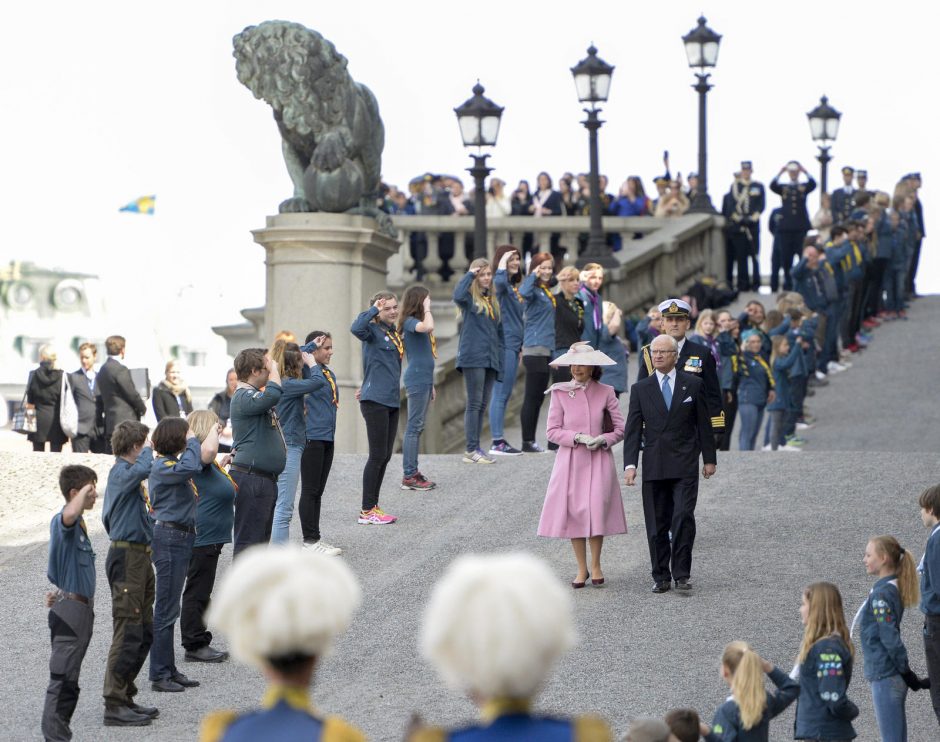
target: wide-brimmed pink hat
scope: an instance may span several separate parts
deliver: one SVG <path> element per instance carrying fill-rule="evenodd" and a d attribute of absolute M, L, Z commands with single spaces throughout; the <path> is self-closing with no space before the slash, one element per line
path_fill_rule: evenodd
<path fill-rule="evenodd" d="M 593 366 L 603 366 L 616 365 L 616 362 L 601 351 L 593 349 L 586 341 L 581 341 L 571 345 L 568 352 L 556 359 L 550 362 L 550 366 L 570 366 L 574 365 Z"/>

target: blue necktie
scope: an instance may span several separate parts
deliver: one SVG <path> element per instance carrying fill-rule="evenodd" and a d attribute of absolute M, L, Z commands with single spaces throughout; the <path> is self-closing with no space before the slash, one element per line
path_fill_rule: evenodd
<path fill-rule="evenodd" d="M 672 396 L 672 392 L 670 388 L 668 376 L 664 376 L 662 384 L 662 392 L 665 403 L 668 410 L 671 406 Z"/>

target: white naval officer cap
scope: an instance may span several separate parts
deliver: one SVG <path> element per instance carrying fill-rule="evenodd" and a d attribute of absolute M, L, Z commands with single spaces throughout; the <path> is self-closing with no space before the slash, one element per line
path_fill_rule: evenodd
<path fill-rule="evenodd" d="M 668 299 L 659 304 L 658 308 L 664 318 L 669 316 L 678 317 L 690 318 L 691 314 L 691 306 L 686 302 L 680 299 Z"/>

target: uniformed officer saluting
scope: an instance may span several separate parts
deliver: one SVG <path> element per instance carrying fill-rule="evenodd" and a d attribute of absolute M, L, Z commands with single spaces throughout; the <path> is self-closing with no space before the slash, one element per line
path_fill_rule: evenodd
<path fill-rule="evenodd" d="M 741 161 L 741 170 L 736 176 L 723 209 L 723 216 L 731 222 L 729 234 L 738 268 L 738 291 L 758 290 L 761 284 L 759 270 L 759 222 L 760 216 L 765 207 L 765 192 L 762 184 L 751 179 L 753 167 L 750 160 Z M 748 278 L 748 261 L 750 261 L 751 274 Z M 728 276 L 730 284 L 730 270 Z"/>
<path fill-rule="evenodd" d="M 801 164 L 795 161 L 790 161 L 783 167 L 770 183 L 771 191 L 781 196 L 782 201 L 780 222 L 777 227 L 776 237 L 780 245 L 781 261 L 784 272 L 783 290 L 792 291 L 792 283 L 790 272 L 796 257 L 801 254 L 805 237 L 811 226 L 806 205 L 807 195 L 816 189 L 816 182 Z M 782 184 L 778 180 L 785 170 L 788 174 L 791 181 Z M 804 183 L 799 180 L 801 172 L 806 175 L 807 181 Z"/>
<path fill-rule="evenodd" d="M 675 339 L 678 344 L 678 359 L 676 365 L 678 370 L 698 376 L 704 382 L 707 407 L 716 438 L 723 436 L 725 424 L 721 392 L 714 358 L 707 347 L 686 339 L 686 335 L 690 327 L 691 306 L 680 299 L 667 299 L 658 306 L 662 316 L 662 331 Z M 649 344 L 641 349 L 642 362 L 639 366 L 637 381 L 640 381 L 653 373 L 654 369 Z"/>
<path fill-rule="evenodd" d="M 857 190 L 853 187 L 853 181 L 855 173 L 855 169 L 849 166 L 844 166 L 841 171 L 844 183 L 843 187 L 833 191 L 831 195 L 831 207 L 833 224 L 841 224 L 849 219 L 854 208 L 854 198 Z"/>

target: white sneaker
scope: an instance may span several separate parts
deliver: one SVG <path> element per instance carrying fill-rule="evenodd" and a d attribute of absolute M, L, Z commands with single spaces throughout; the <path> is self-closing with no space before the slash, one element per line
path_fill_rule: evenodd
<path fill-rule="evenodd" d="M 802 452 L 801 448 L 790 444 L 786 444 L 786 445 L 778 447 L 778 451 L 797 452 Z"/>
<path fill-rule="evenodd" d="M 771 451 L 773 450 L 771 444 L 767 444 L 763 446 L 761 450 L 767 452 L 767 451 Z"/>
<path fill-rule="evenodd" d="M 818 381 L 822 381 L 826 380 L 826 374 L 818 370 L 816 371 L 815 372 L 815 376 Z"/>
<path fill-rule="evenodd" d="M 809 424 L 801 422 L 797 422 L 796 425 L 796 430 L 805 430 L 812 429 L 814 426 L 811 424 Z"/>
<path fill-rule="evenodd" d="M 464 453 L 462 460 L 463 463 L 478 464 L 491 464 L 495 463 L 495 459 L 493 459 L 484 454 L 480 449 L 475 451 L 468 451 Z"/>
<path fill-rule="evenodd" d="M 316 553 L 322 554 L 326 556 L 337 556 L 343 553 L 341 549 L 322 541 L 311 543 L 304 543 L 302 548 L 308 549 Z"/>
<path fill-rule="evenodd" d="M 839 373 L 846 370 L 846 367 L 834 361 L 830 361 L 827 365 L 827 368 L 830 373 Z"/>

